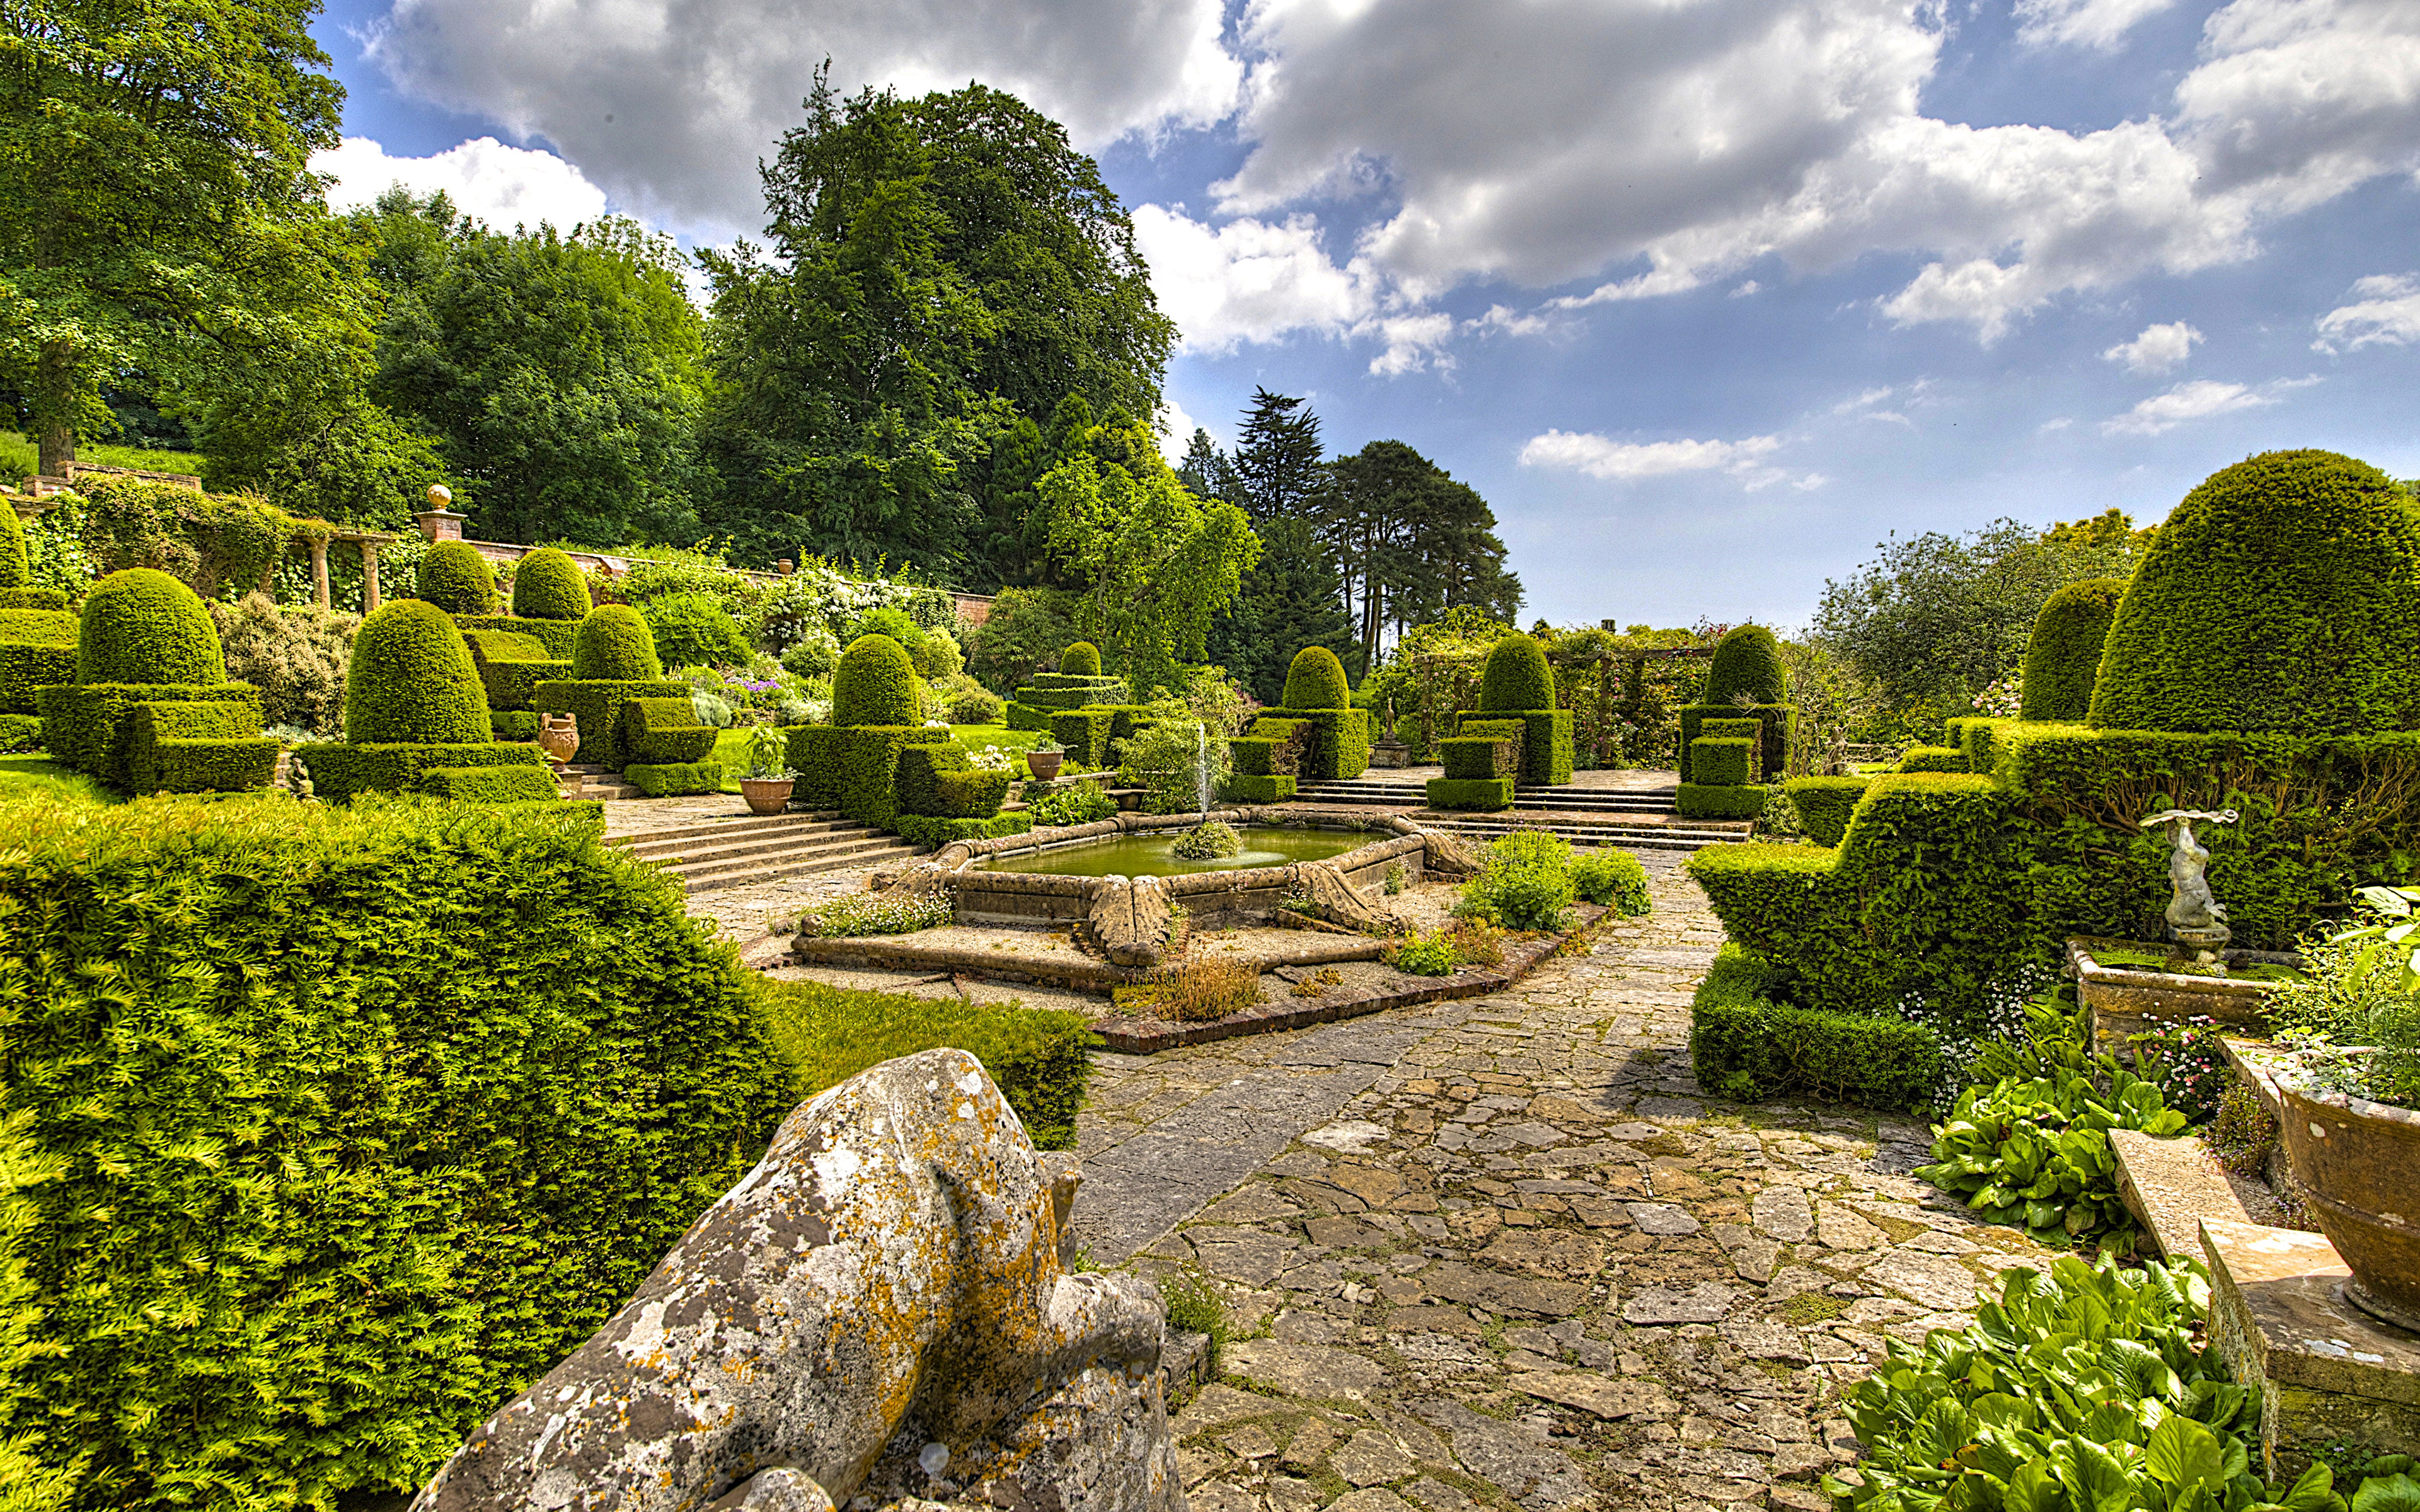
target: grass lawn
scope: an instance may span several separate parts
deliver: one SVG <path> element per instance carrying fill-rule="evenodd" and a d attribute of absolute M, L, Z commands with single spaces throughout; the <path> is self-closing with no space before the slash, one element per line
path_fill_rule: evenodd
<path fill-rule="evenodd" d="M 76 454 L 78 460 L 92 464 L 198 475 L 202 471 L 202 457 L 194 454 L 79 443 Z M 0 430 L 0 477 L 12 473 L 19 482 L 34 474 L 39 459 L 36 444 L 16 432 Z"/>
<path fill-rule="evenodd" d="M 40 754 L 0 755 L 0 801 L 41 796 L 110 805 L 124 801 L 87 778 Z"/>

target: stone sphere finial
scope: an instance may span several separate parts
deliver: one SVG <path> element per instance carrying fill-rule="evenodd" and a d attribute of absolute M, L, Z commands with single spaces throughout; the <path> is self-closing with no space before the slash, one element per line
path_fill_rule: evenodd
<path fill-rule="evenodd" d="M 452 501 L 452 496 L 449 488 L 442 485 L 430 485 L 427 492 L 427 500 L 433 510 L 442 510 L 449 509 Z"/>

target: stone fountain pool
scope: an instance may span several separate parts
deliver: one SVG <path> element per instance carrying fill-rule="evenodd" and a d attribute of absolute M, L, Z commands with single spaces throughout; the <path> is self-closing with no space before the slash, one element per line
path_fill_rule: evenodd
<path fill-rule="evenodd" d="M 1326 859 L 1356 849 L 1371 841 L 1367 834 L 1334 829 L 1254 825 L 1238 829 L 1243 847 L 1239 855 L 1194 861 L 1175 856 L 1171 849 L 1184 828 L 1128 833 L 1053 844 L 1046 836 L 1023 837 L 1041 841 L 1047 848 L 987 856 L 974 864 L 983 872 L 1035 873 L 1088 877 L 1178 876 L 1202 872 L 1256 869 Z"/>

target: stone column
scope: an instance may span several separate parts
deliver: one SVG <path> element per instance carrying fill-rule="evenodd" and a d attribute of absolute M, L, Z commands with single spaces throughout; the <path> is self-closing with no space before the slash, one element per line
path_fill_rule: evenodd
<path fill-rule="evenodd" d="M 364 615 L 375 611 L 380 605 L 378 561 L 379 541 L 362 541 L 364 585 Z"/>
<path fill-rule="evenodd" d="M 319 608 L 326 609 L 333 607 L 327 554 L 327 541 L 314 536 L 306 542 L 310 559 L 315 599 Z"/>

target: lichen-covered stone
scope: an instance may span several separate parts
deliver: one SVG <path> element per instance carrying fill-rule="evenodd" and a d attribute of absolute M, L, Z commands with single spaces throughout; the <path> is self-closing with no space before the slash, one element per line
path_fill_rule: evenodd
<path fill-rule="evenodd" d="M 1096 944 L 1114 964 L 1132 967 L 1149 967 L 1160 964 L 1165 955 L 1171 915 L 1168 892 L 1161 879 L 1156 877 L 1110 878 L 1094 893 L 1087 917 Z"/>
<path fill-rule="evenodd" d="M 879 1502 L 974 1500 L 1086 1512 L 1181 1512 L 1184 1505 L 1157 1371 L 1164 1317 L 1152 1284 L 1135 1276 L 1066 1273 L 1061 1246 L 1074 1185 L 1070 1167 L 1039 1162 L 1016 1116 L 973 1056 L 939 1049 L 888 1062 L 818 1096 L 791 1114 L 757 1167 L 702 1216 L 625 1307 L 571 1357 L 472 1434 L 413 1503 L 418 1512 L 560 1508 L 820 1512 L 861 1495 Z"/>

